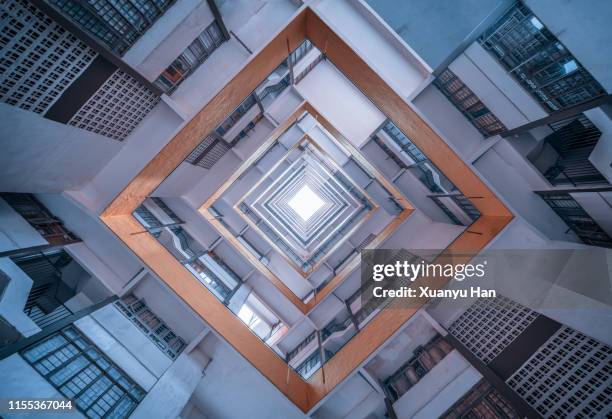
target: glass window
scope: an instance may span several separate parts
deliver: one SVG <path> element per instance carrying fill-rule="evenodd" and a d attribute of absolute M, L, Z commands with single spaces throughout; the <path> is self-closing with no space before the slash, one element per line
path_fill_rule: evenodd
<path fill-rule="evenodd" d="M 28 362 L 46 379 L 67 398 L 73 400 L 77 408 L 86 416 L 90 418 L 98 418 L 104 416 L 120 418 L 127 418 L 145 395 L 145 391 L 115 365 L 96 347 L 73 326 L 69 326 L 22 351 L 21 355 Z"/>

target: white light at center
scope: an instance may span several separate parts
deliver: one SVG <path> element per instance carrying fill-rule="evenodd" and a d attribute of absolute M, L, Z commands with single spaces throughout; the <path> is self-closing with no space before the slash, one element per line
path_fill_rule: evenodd
<path fill-rule="evenodd" d="M 324 205 L 324 201 L 308 186 L 304 185 L 291 199 L 287 204 L 306 222 Z"/>

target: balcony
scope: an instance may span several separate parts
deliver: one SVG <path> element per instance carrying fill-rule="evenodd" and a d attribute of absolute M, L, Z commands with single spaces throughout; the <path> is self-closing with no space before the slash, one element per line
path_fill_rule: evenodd
<path fill-rule="evenodd" d="M 612 202 L 612 188 L 588 188 L 586 189 L 539 191 L 535 191 L 557 214 L 580 239 L 586 244 L 608 248 L 612 248 L 612 217 L 610 213 L 610 206 Z"/>
<path fill-rule="evenodd" d="M 589 160 L 589 159 L 601 136 L 601 132 L 583 113 L 575 117 L 559 121 L 549 126 L 553 132 L 545 138 L 537 149 L 529 155 L 529 159 L 542 173 L 553 186 L 565 185 L 575 186 L 608 184 L 607 180 Z"/>
<path fill-rule="evenodd" d="M 164 71 L 155 81 L 155 84 L 168 94 L 172 93 L 178 86 L 204 62 L 208 59 L 213 52 L 229 38 L 224 35 L 222 30 L 217 21 L 213 21 Z"/>
<path fill-rule="evenodd" d="M 64 245 L 81 241 L 73 233 L 66 229 L 62 221 L 56 217 L 49 211 L 31 194 L 11 193 L 2 193 L 0 196 L 3 199 L 33 227 L 38 231 L 40 235 L 52 245 Z"/>
<path fill-rule="evenodd" d="M 438 194 L 429 196 L 443 211 L 456 225 L 468 226 L 469 225 L 480 217 L 480 213 L 472 203 L 461 193 L 454 193 L 452 194 Z"/>
<path fill-rule="evenodd" d="M 143 333 L 168 357 L 174 361 L 187 345 L 185 341 L 177 335 L 154 313 L 147 306 L 144 300 L 138 298 L 133 295 L 128 295 L 122 299 L 114 302 L 115 307 L 137 327 Z"/>
<path fill-rule="evenodd" d="M 496 58 L 536 100 L 551 112 L 556 112 L 606 94 L 603 88 L 566 48 L 522 2 L 516 2 L 493 26 L 486 30 L 479 40 L 480 44 Z"/>

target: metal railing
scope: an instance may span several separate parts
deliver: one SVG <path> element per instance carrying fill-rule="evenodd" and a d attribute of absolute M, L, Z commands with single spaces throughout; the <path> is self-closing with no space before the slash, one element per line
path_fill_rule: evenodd
<path fill-rule="evenodd" d="M 536 100 L 554 112 L 589 100 L 605 94 L 605 90 L 578 61 L 570 52 L 543 24 L 523 2 L 516 2 L 499 20 L 483 33 L 479 40 L 480 44 L 496 58 Z"/>

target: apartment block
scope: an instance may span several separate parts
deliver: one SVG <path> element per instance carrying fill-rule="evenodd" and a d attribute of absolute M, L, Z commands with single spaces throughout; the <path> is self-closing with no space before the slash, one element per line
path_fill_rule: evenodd
<path fill-rule="evenodd" d="M 608 1 L 500 0 L 391 2 L 382 0 L 6 0 L 0 3 L 0 370 L 0 400 L 70 400 L 70 412 L 44 411 L 40 417 L 227 418 L 405 419 L 410 418 L 603 418 L 612 416 L 612 268 L 612 123 L 610 59 L 612 6 Z M 499 295 L 456 302 L 439 297 L 408 306 L 373 296 L 374 281 L 362 278 L 362 253 L 374 249 L 393 249 L 393 255 L 415 262 L 452 253 L 454 264 L 502 254 L 509 262 L 493 273 L 511 279 L 495 285 Z M 28 417 L 33 413 L 0 405 L 0 417 Z M 463 284 L 446 280 L 435 287 L 454 290 Z M 591 271 L 580 265 L 582 254 L 592 258 Z M 548 254 L 546 266 L 527 262 Z"/>

